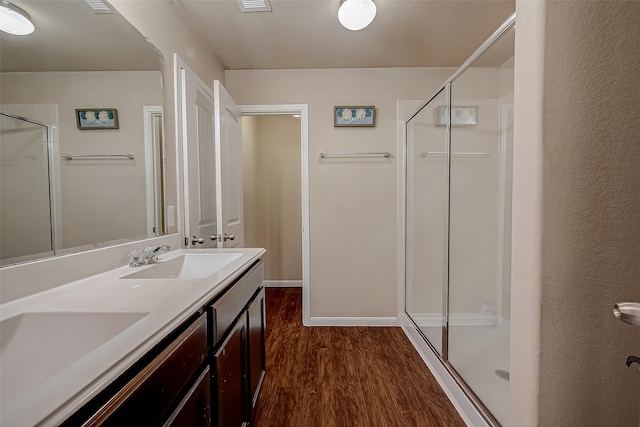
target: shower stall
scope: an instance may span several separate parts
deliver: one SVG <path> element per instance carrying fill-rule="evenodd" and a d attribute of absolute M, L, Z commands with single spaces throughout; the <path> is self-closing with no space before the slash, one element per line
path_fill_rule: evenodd
<path fill-rule="evenodd" d="M 55 247 L 52 195 L 50 172 L 51 162 L 49 127 L 36 121 L 0 111 L 0 184 L 3 188 L 0 192 L 0 265 L 4 265 L 49 255 L 53 255 Z"/>
<path fill-rule="evenodd" d="M 406 146 L 405 310 L 412 323 L 442 366 L 476 408 L 488 425 L 508 425 L 509 392 L 511 192 L 513 129 L 513 68 L 515 15 L 513 15 L 463 65 L 405 124 Z"/>

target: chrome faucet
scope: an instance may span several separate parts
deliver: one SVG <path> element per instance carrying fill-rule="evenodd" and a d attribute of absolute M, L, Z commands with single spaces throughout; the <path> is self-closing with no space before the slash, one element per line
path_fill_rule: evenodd
<path fill-rule="evenodd" d="M 163 253 L 169 252 L 171 248 L 169 245 L 164 245 L 160 246 L 147 246 L 143 252 L 138 248 L 134 248 L 129 254 L 129 267 L 139 267 L 157 261 L 158 256 Z"/>

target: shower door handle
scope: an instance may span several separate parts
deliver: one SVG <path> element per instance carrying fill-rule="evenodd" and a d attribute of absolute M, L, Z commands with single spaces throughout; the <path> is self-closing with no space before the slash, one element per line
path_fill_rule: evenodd
<path fill-rule="evenodd" d="M 632 302 L 624 301 L 614 304 L 613 311 L 614 316 L 620 320 L 626 323 L 633 325 L 640 326 L 640 302 Z"/>

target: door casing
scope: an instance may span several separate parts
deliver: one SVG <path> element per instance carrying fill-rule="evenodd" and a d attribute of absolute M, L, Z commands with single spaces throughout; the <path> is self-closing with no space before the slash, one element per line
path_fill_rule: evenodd
<path fill-rule="evenodd" d="M 266 115 L 280 115 L 285 114 L 300 115 L 301 145 L 301 172 L 302 228 L 302 320 L 304 326 L 310 326 L 310 271 L 309 248 L 310 244 L 309 239 L 309 162 L 308 111 L 308 104 L 276 104 L 272 105 L 238 105 L 243 116 Z"/>

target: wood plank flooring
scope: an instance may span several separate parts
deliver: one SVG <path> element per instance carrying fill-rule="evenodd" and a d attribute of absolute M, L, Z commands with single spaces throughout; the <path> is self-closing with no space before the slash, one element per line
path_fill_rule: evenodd
<path fill-rule="evenodd" d="M 386 327 L 303 327 L 301 321 L 301 290 L 297 288 L 266 288 L 267 329 L 266 334 L 267 370 L 253 427 L 306 427 L 357 426 L 386 427 L 401 426 L 432 427 L 440 426 L 453 427 L 465 424 L 400 328 Z"/>

